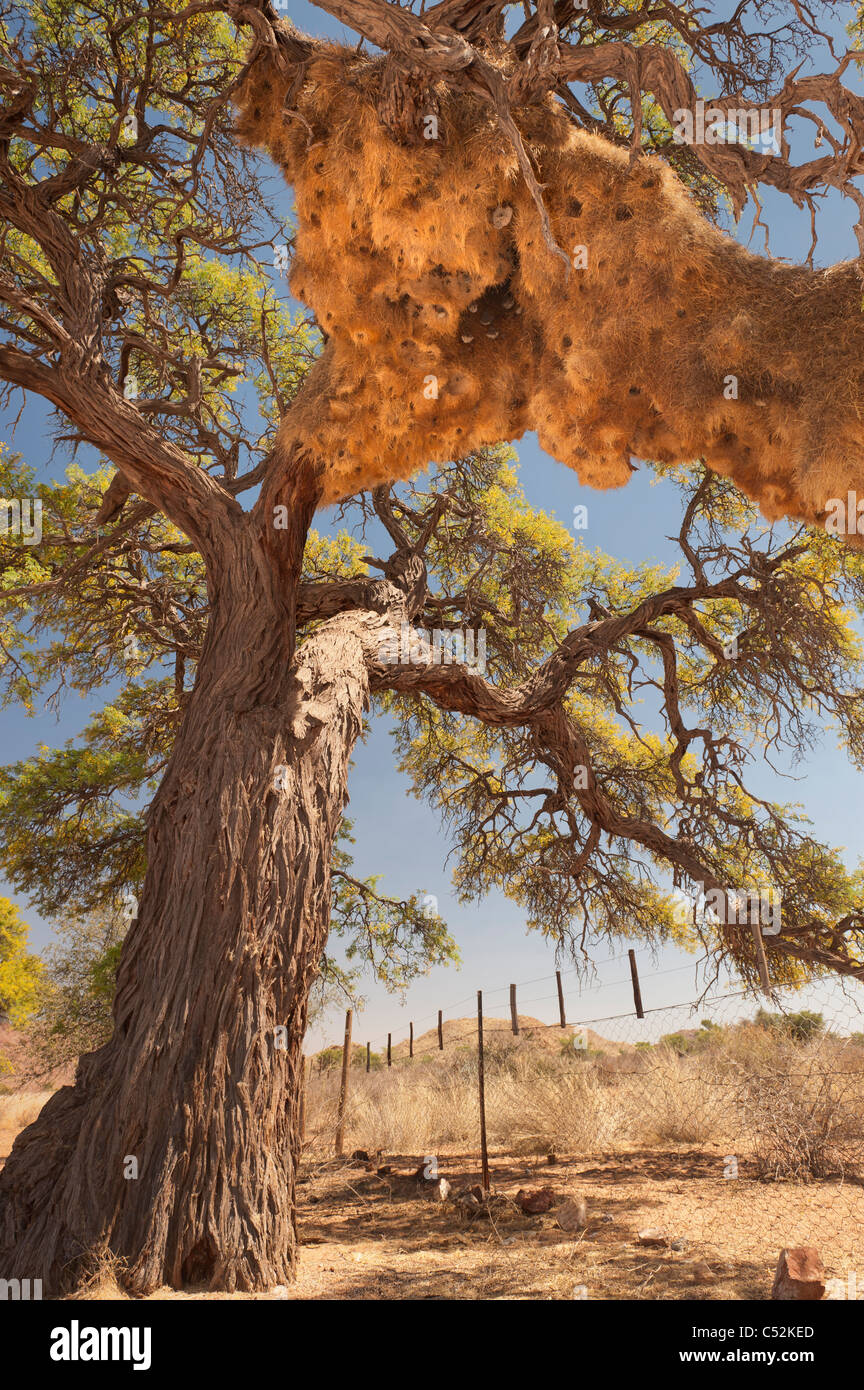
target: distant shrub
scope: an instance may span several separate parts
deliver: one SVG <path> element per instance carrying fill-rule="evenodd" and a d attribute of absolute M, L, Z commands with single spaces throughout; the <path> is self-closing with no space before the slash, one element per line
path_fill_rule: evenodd
<path fill-rule="evenodd" d="M 761 1008 L 757 1013 L 754 1021 L 757 1026 L 769 1031 L 774 1031 L 796 1042 L 806 1042 L 824 1031 L 825 1025 L 823 1015 L 807 1010 L 789 1014 L 771 1013 Z"/>
<path fill-rule="evenodd" d="M 342 1045 L 333 1045 L 316 1054 L 314 1060 L 315 1068 L 320 1072 L 325 1072 L 342 1066 Z M 366 1046 L 361 1044 L 353 1044 L 351 1051 L 351 1067 L 362 1065 L 365 1070 L 366 1060 Z M 382 1067 L 383 1060 L 380 1054 L 371 1053 L 370 1060 L 370 1068 L 376 1070 Z"/>

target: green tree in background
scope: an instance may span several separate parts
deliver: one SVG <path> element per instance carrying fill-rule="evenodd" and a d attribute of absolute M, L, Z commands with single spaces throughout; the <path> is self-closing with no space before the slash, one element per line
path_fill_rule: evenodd
<path fill-rule="evenodd" d="M 126 924 L 116 915 L 93 913 L 86 917 L 65 919 L 57 924 L 54 939 L 41 962 L 39 995 L 25 1031 L 28 1048 L 27 1079 L 43 1080 L 56 1071 L 73 1067 L 80 1055 L 103 1045 L 111 1037 L 113 1000 L 116 986 L 116 970 Z"/>
<path fill-rule="evenodd" d="M 7 898 L 0 896 L 0 1019 L 5 1019 L 17 1028 L 25 1024 L 38 1006 L 43 968 L 39 958 L 27 951 L 28 927 L 15 904 Z"/>

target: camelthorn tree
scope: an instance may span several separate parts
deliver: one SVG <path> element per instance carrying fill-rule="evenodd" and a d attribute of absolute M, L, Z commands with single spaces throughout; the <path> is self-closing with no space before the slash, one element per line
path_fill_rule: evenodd
<path fill-rule="evenodd" d="M 824 971 L 864 976 L 859 882 L 786 811 L 749 791 L 743 775 L 754 748 L 806 747 L 821 715 L 835 719 L 855 760 L 864 754 L 856 615 L 863 600 L 859 554 L 822 532 L 759 532 L 749 503 L 720 472 L 659 462 L 682 488 L 681 575 L 592 555 L 522 498 L 508 454 L 464 425 L 465 453 L 428 447 L 442 466 L 428 485 L 387 486 L 406 471 L 379 446 L 380 478 L 350 473 L 352 393 L 330 390 L 345 323 L 299 323 L 283 306 L 272 273 L 274 245 L 296 245 L 271 206 L 260 160 L 236 141 L 234 117 L 264 59 L 290 71 L 277 110 L 316 144 L 303 103 L 317 45 L 286 31 L 266 4 L 37 1 L 3 6 L 0 376 L 56 407 L 64 436 L 92 446 L 116 472 L 39 488 L 46 524 L 36 546 L 4 542 L 4 641 L 10 693 L 22 700 L 67 677 L 88 689 L 121 673 L 128 682 L 79 747 L 8 770 L 3 785 L 8 870 L 57 901 L 80 881 L 106 892 L 141 882 L 118 966 L 113 1032 L 19 1138 L 0 1178 L 0 1269 L 62 1289 L 93 1250 L 112 1250 L 132 1291 L 202 1281 L 223 1290 L 267 1288 L 292 1276 L 302 1048 L 310 990 L 325 952 L 339 859 L 351 753 L 371 702 L 399 712 L 402 764 L 455 827 L 462 892 L 503 885 L 559 941 L 617 931 L 691 941 L 756 981 L 762 949 L 778 984 Z M 554 93 L 571 120 L 607 142 L 622 179 L 621 142 L 677 167 L 709 213 L 720 191 L 762 177 L 805 201 L 820 180 L 851 190 L 860 157 L 859 101 L 835 78 L 811 89 L 846 124 L 830 151 L 799 176 L 785 159 L 717 145 L 709 156 L 669 142 L 668 92 L 688 100 L 687 52 L 716 75 L 730 101 L 760 100 L 813 35 L 809 14 L 791 6 L 787 25 L 769 36 L 747 32 L 745 6 L 726 24 L 708 24 L 674 4 L 539 8 L 507 39 L 498 4 L 446 0 L 419 19 L 384 0 L 347 0 L 327 6 L 382 48 L 369 78 L 400 151 L 439 80 L 496 122 L 513 153 L 511 218 L 496 203 L 494 233 L 537 217 L 536 254 L 556 259 L 556 214 L 535 177 L 518 110 Z M 783 930 L 762 940 L 756 919 L 674 918 L 662 886 L 664 871 L 730 899 L 736 887 L 769 882 L 783 891 Z M 522 291 L 514 272 L 459 308 L 442 263 L 440 320 L 511 313 Z M 321 500 L 346 493 L 356 538 L 330 543 L 311 533 Z M 415 297 L 408 282 L 366 353 L 373 390 L 377 349 Z M 641 728 L 632 701 L 639 686 L 654 690 L 661 728 Z M 378 908 L 356 883 L 347 909 L 361 935 Z M 158 782 L 142 827 L 125 798 Z M 442 926 L 427 923 L 423 950 L 450 951 Z M 457 634 L 449 661 L 420 630 Z M 466 660 L 467 636 L 484 634 L 486 664 Z M 808 93 L 797 77 L 777 100 L 799 106 Z M 567 84 L 581 75 L 595 85 L 587 107 Z M 15 492 L 37 487 L 8 459 Z M 55 879 L 37 866 L 39 828 Z M 307 247 L 312 208 L 297 210 Z M 138 1158 L 138 1179 L 124 1177 L 125 1156 Z M 382 418 L 400 404 L 381 389 Z M 643 79 L 659 105 L 640 104 Z"/>

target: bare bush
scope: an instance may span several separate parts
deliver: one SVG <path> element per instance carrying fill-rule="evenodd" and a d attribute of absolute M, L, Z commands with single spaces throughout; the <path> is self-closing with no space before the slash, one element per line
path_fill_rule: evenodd
<path fill-rule="evenodd" d="M 820 1042 L 804 1048 L 789 1044 L 760 1060 L 759 1068 L 744 1075 L 736 1101 L 758 1175 L 764 1179 L 805 1181 L 860 1172 L 864 1147 L 864 1073 L 843 1065 L 842 1053 L 836 1047 Z"/>

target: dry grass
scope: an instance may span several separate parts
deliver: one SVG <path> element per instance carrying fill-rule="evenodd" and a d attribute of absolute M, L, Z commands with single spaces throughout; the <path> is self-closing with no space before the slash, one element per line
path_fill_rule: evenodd
<path fill-rule="evenodd" d="M 390 1071 L 353 1072 L 345 1149 L 397 1155 L 384 1179 L 334 1164 L 331 1155 L 338 1082 L 335 1072 L 313 1077 L 308 1094 L 308 1151 L 314 1207 L 304 1217 L 333 1260 L 332 1240 L 338 1231 L 338 1259 L 324 1268 L 346 1298 L 378 1297 L 372 1280 L 351 1267 L 387 1260 L 388 1297 L 569 1298 L 583 1284 L 591 1299 L 731 1299 L 768 1297 L 779 1250 L 785 1246 L 816 1245 L 831 1276 L 845 1281 L 852 1270 L 864 1290 L 864 1051 L 830 1035 L 797 1044 L 745 1025 L 726 1030 L 711 1043 L 683 1056 L 670 1044 L 606 1055 L 556 1054 L 521 1045 L 493 1046 L 487 1059 L 487 1118 L 495 1189 L 513 1197 L 520 1186 L 553 1185 L 557 1202 L 584 1195 L 591 1215 L 587 1231 L 571 1238 L 557 1229 L 553 1212 L 500 1231 L 463 1229 L 456 1215 L 420 1204 L 409 1220 L 405 1203 L 417 1196 L 410 1169 L 431 1154 L 454 1185 L 476 1181 L 479 1167 L 476 1059 L 468 1049 L 401 1063 Z M 637 1233 L 647 1227 L 665 1229 L 675 1244 L 659 1252 L 640 1246 Z M 324 1288 L 318 1259 L 303 1277 Z M 388 1248 L 373 1255 L 366 1246 L 373 1232 Z M 353 1166 L 374 1173 L 377 1161 Z"/>
<path fill-rule="evenodd" d="M 544 1154 L 550 1150 L 588 1155 L 630 1146 L 719 1143 L 753 1166 L 756 1176 L 798 1179 L 864 1175 L 864 1049 L 845 1047 L 831 1036 L 800 1044 L 778 1041 L 755 1028 L 728 1031 L 722 1041 L 685 1056 L 664 1045 L 615 1057 L 543 1054 L 528 1048 L 491 1049 L 487 1057 L 486 1105 L 489 1142 L 514 1154 Z M 346 1146 L 391 1152 L 437 1151 L 437 1146 L 474 1143 L 477 1129 L 476 1054 L 467 1049 L 460 1053 L 399 1063 L 394 1069 L 370 1073 L 354 1069 Z M 307 1115 L 311 1152 L 328 1152 L 335 1126 L 339 1076 L 331 1071 L 313 1079 L 309 1090 Z"/>

